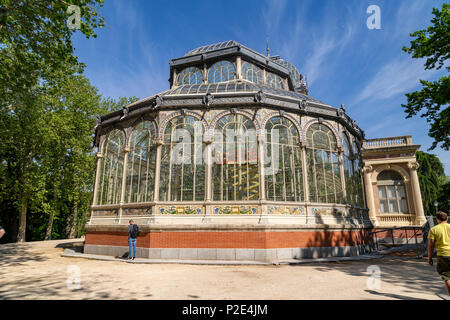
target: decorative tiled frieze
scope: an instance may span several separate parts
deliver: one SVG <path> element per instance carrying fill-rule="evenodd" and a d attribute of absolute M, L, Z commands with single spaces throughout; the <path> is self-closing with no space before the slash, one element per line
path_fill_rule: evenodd
<path fill-rule="evenodd" d="M 257 206 L 214 206 L 213 211 L 214 214 L 257 214 L 259 211 Z"/>
<path fill-rule="evenodd" d="M 312 208 L 312 212 L 314 215 L 321 216 L 341 215 L 345 215 L 345 210 L 340 208 Z"/>
<path fill-rule="evenodd" d="M 268 214 L 275 214 L 294 215 L 305 215 L 305 208 L 302 206 L 268 206 L 267 208 Z"/>
<path fill-rule="evenodd" d="M 159 209 L 159 213 L 163 215 L 170 215 L 179 214 L 188 215 L 193 214 L 191 215 L 198 214 L 202 214 L 204 209 L 200 206 L 169 206 L 167 207 L 160 207 Z"/>

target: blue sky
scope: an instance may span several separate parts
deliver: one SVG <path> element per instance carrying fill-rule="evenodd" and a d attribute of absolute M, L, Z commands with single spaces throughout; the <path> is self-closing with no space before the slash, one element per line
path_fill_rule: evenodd
<path fill-rule="evenodd" d="M 421 144 L 421 151 L 427 151 L 433 141 L 427 135 L 429 126 L 424 118 L 416 117 L 407 120 L 401 104 L 406 102 L 405 93 L 414 91 L 420 88 L 418 79 L 435 80 L 445 71 L 425 71 L 422 60 L 413 59 L 400 49 L 410 43 L 409 33 L 429 26 L 433 7 L 440 7 L 444 1 L 432 0 L 391 0 L 381 1 L 349 0 L 345 1 L 331 0 L 297 0 L 185 1 L 107 0 L 101 11 L 106 20 L 106 27 L 99 30 L 97 39 L 85 39 L 76 34 L 74 40 L 77 56 L 87 65 L 86 75 L 105 97 L 134 96 L 143 98 L 167 89 L 169 85 L 169 60 L 178 57 L 199 46 L 229 40 L 235 40 L 261 53 L 265 53 L 267 34 L 269 38 L 271 55 L 279 55 L 293 63 L 308 79 L 311 96 L 335 107 L 345 104 L 347 112 L 365 132 L 367 138 L 412 135 L 414 144 Z M 378 5 L 381 10 L 381 30 L 369 30 L 365 23 L 369 16 L 366 12 L 369 5 Z M 450 152 L 437 148 L 430 153 L 436 154 L 445 165 L 446 174 L 450 176 Z"/>

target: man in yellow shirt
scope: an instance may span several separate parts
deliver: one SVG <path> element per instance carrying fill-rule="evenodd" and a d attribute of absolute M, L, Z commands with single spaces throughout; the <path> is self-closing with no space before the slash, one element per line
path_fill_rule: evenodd
<path fill-rule="evenodd" d="M 433 266 L 433 262 L 432 258 L 434 251 L 435 245 L 437 250 L 437 261 L 436 270 L 441 276 L 444 281 L 448 293 L 450 296 L 450 226 L 448 223 L 448 218 L 447 213 L 441 211 L 437 213 L 436 217 L 438 224 L 429 231 L 428 238 L 428 263 Z"/>

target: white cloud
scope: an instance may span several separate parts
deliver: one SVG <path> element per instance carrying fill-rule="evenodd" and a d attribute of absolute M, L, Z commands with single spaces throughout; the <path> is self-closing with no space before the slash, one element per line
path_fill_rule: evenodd
<path fill-rule="evenodd" d="M 377 72 L 373 75 L 368 75 L 369 81 L 352 103 L 355 104 L 364 100 L 379 100 L 388 99 L 399 94 L 403 94 L 416 87 L 419 79 L 428 79 L 438 72 L 434 70 L 428 71 L 424 70 L 423 60 L 413 60 L 409 57 L 396 58 L 379 68 Z"/>

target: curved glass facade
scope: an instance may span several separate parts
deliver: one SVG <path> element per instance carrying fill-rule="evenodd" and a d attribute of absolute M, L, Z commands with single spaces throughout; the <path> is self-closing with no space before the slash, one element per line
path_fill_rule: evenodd
<path fill-rule="evenodd" d="M 196 84 L 202 84 L 203 80 L 203 78 L 201 70 L 195 67 L 189 67 L 184 69 L 179 73 L 179 74 L 177 78 L 177 85 Z"/>
<path fill-rule="evenodd" d="M 311 124 L 306 132 L 306 146 L 302 146 L 301 133 L 293 121 L 285 116 L 274 116 L 265 121 L 264 133 L 259 141 L 256 123 L 248 115 L 237 113 L 229 113 L 214 121 L 212 147 L 206 148 L 203 123 L 200 119 L 190 115 L 178 115 L 169 119 L 165 125 L 160 145 L 155 144 L 158 135 L 154 121 L 142 121 L 131 130 L 128 140 L 129 152 L 124 152 L 125 136 L 121 130 L 113 130 L 107 136 L 103 144 L 102 155 L 99 162 L 99 185 L 97 189 L 97 205 L 112 205 L 121 203 L 122 180 L 125 176 L 124 196 L 123 203 L 153 202 L 155 198 L 155 189 L 159 194 L 158 201 L 206 201 L 209 187 L 212 201 L 238 201 L 259 200 L 263 196 L 267 201 L 284 202 L 306 202 L 305 188 L 307 184 L 309 203 L 346 203 L 360 207 L 364 206 L 361 174 L 359 167 L 359 148 L 345 133 L 342 137 L 342 151 L 338 151 L 338 142 L 334 133 L 327 125 L 318 122 Z M 207 179 L 208 166 L 206 159 L 211 158 L 211 178 Z M 404 204 L 400 200 L 396 202 L 403 211 Z M 127 159 L 125 168 L 124 163 L 125 154 Z M 344 200 L 344 187 L 347 195 Z M 158 148 L 161 148 L 159 160 Z"/>
<path fill-rule="evenodd" d="M 235 79 L 236 70 L 234 64 L 228 61 L 219 61 L 211 66 L 208 71 L 208 82 L 211 83 L 216 83 L 229 81 Z"/>
<path fill-rule="evenodd" d="M 336 138 L 331 129 L 324 125 L 316 123 L 311 125 L 307 132 L 307 157 L 308 179 L 310 202 L 327 203 L 343 203 L 344 199 L 343 197 L 342 186 L 340 175 L 340 165 Z"/>
<path fill-rule="evenodd" d="M 213 200 L 255 200 L 259 199 L 259 175 L 256 132 L 254 124 L 248 117 L 238 114 L 223 116 L 216 124 L 215 131 L 213 162 L 213 175 L 214 179 L 213 188 Z"/>
<path fill-rule="evenodd" d="M 115 129 L 109 133 L 103 145 L 102 152 L 101 151 L 102 157 L 100 163 L 100 183 L 98 189 L 98 204 L 116 204 L 120 203 L 123 174 L 123 167 L 124 157 L 123 148 L 125 139 L 122 131 Z"/>
<path fill-rule="evenodd" d="M 268 121 L 265 128 L 266 132 L 265 179 L 265 183 L 266 199 L 276 201 L 304 201 L 302 162 L 299 134 L 292 121 L 282 117 L 274 117 Z"/>
<path fill-rule="evenodd" d="M 159 195 L 159 199 L 163 201 L 183 201 L 204 200 L 205 196 L 205 165 L 203 159 L 203 148 L 201 123 L 191 116 L 177 116 L 169 121 L 164 133 L 161 155 L 160 184 Z"/>
<path fill-rule="evenodd" d="M 242 74 L 243 78 L 257 84 L 263 84 L 263 71 L 258 67 L 248 62 L 244 62 L 242 65 Z"/>
<path fill-rule="evenodd" d="M 127 203 L 142 202 L 149 202 L 153 200 L 156 166 L 156 148 L 154 144 L 154 140 L 156 135 L 156 131 L 154 123 L 150 121 L 144 121 L 136 126 L 131 135 L 129 144 L 130 148 L 128 155 L 126 182 L 126 190 L 125 199 Z"/>

